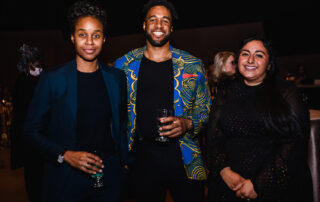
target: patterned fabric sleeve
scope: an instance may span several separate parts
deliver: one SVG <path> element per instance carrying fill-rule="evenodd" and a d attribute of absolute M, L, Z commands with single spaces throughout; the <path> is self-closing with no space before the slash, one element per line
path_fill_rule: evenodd
<path fill-rule="evenodd" d="M 201 64 L 202 65 L 198 68 L 200 69 L 198 75 L 198 81 L 195 99 L 192 118 L 193 124 L 193 135 L 196 136 L 200 131 L 203 127 L 204 125 L 207 121 L 209 117 L 210 106 L 211 102 L 210 94 L 207 81 L 205 75 L 203 65 Z"/>

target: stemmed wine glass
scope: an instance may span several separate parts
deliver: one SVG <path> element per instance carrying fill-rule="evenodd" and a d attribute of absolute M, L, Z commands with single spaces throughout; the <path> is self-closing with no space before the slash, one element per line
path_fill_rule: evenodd
<path fill-rule="evenodd" d="M 162 126 L 164 126 L 169 124 L 171 123 L 162 123 L 160 122 L 160 118 L 172 116 L 173 115 L 173 111 L 169 109 L 165 108 L 159 108 L 161 109 L 157 109 L 156 114 L 157 112 L 157 126 L 158 130 L 157 131 L 158 133 L 163 132 L 167 132 L 163 130 L 161 131 L 158 129 Z M 167 137 L 158 135 L 160 136 L 156 137 L 155 141 L 165 143 L 170 141 L 171 140 Z"/>
<path fill-rule="evenodd" d="M 91 174 L 91 176 L 94 180 L 94 181 L 92 185 L 93 188 L 95 189 L 99 189 L 104 187 L 104 184 L 102 180 L 104 174 L 102 170 L 101 174 L 100 172 L 96 172 L 96 174 Z M 94 150 L 92 153 L 98 156 L 102 159 L 103 159 L 103 152 L 102 152 L 98 150 Z M 94 167 L 98 167 L 99 166 L 93 165 Z"/>

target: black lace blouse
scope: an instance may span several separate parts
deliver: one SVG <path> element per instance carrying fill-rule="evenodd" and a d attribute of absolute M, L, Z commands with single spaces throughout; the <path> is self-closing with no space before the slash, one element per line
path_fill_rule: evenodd
<path fill-rule="evenodd" d="M 230 166 L 232 170 L 238 173 L 243 177 L 251 180 L 258 195 L 257 201 L 297 201 L 300 196 L 303 201 L 308 201 L 312 200 L 312 189 L 310 173 L 306 163 L 306 154 L 310 128 L 309 123 L 309 112 L 303 103 L 297 88 L 289 83 L 278 78 L 274 90 L 278 91 L 289 105 L 290 110 L 292 110 L 296 120 L 294 120 L 289 124 L 296 124 L 294 131 L 289 131 L 284 135 L 277 134 L 277 132 L 270 130 L 267 126 L 264 118 L 265 114 L 265 110 L 258 97 L 259 92 L 265 83 L 255 86 L 246 86 L 243 81 L 236 81 L 227 87 L 225 91 L 219 93 L 214 101 L 208 125 L 207 136 L 207 150 L 208 166 L 210 174 L 209 181 L 209 192 L 210 200 L 215 201 L 241 201 L 242 199 L 236 197 L 234 192 L 229 189 L 221 179 L 220 172 L 225 167 Z"/>

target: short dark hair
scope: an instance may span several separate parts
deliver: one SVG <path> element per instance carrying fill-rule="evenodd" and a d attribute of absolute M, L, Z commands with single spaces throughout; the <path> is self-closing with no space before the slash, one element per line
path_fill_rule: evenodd
<path fill-rule="evenodd" d="M 70 34 L 74 32 L 75 26 L 78 20 L 82 17 L 84 17 L 91 16 L 96 18 L 102 23 L 103 27 L 104 35 L 106 32 L 106 23 L 107 19 L 106 14 L 106 10 L 100 5 L 91 1 L 87 0 L 81 0 L 76 2 L 72 5 L 71 6 L 68 11 L 68 16 L 69 30 Z"/>
<path fill-rule="evenodd" d="M 144 5 L 143 12 L 146 15 L 150 8 L 151 8 L 155 6 L 163 6 L 167 8 L 170 12 L 173 19 L 172 20 L 172 21 L 177 20 L 178 20 L 178 15 L 174 6 L 172 3 L 166 0 L 150 0 Z"/>

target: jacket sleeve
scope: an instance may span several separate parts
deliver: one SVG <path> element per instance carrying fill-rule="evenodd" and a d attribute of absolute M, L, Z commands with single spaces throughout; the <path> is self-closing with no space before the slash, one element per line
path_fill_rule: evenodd
<path fill-rule="evenodd" d="M 195 96 L 195 98 L 192 115 L 193 129 L 193 133 L 195 137 L 202 130 L 203 126 L 207 123 L 209 116 L 211 101 L 210 90 L 209 92 L 208 83 L 205 74 L 204 68 L 202 64 L 201 62 L 200 68 L 199 66 L 197 85 Z"/>
<path fill-rule="evenodd" d="M 215 181 L 220 180 L 220 171 L 224 168 L 230 165 L 227 154 L 225 150 L 225 144 L 226 138 L 221 132 L 218 127 L 218 122 L 222 111 L 223 103 L 223 96 L 220 90 L 214 100 L 211 109 L 209 117 L 208 125 L 206 133 L 206 138 L 207 164 L 209 171 L 209 177 Z"/>
<path fill-rule="evenodd" d="M 132 163 L 133 159 L 133 158 L 130 151 L 129 152 L 128 142 L 128 138 L 127 125 L 128 119 L 127 100 L 127 83 L 125 74 L 123 73 L 121 77 L 121 91 L 120 116 L 120 127 L 121 143 L 122 157 L 122 161 L 123 165 L 128 165 Z"/>
<path fill-rule="evenodd" d="M 64 149 L 63 147 L 51 141 L 46 137 L 47 133 L 50 112 L 52 104 L 52 97 L 51 80 L 48 74 L 44 73 L 40 78 L 35 90 L 33 97 L 29 105 L 28 111 L 24 127 L 23 135 L 26 142 L 30 144 L 36 149 L 46 158 L 56 162 L 58 154 L 62 152 Z"/>

